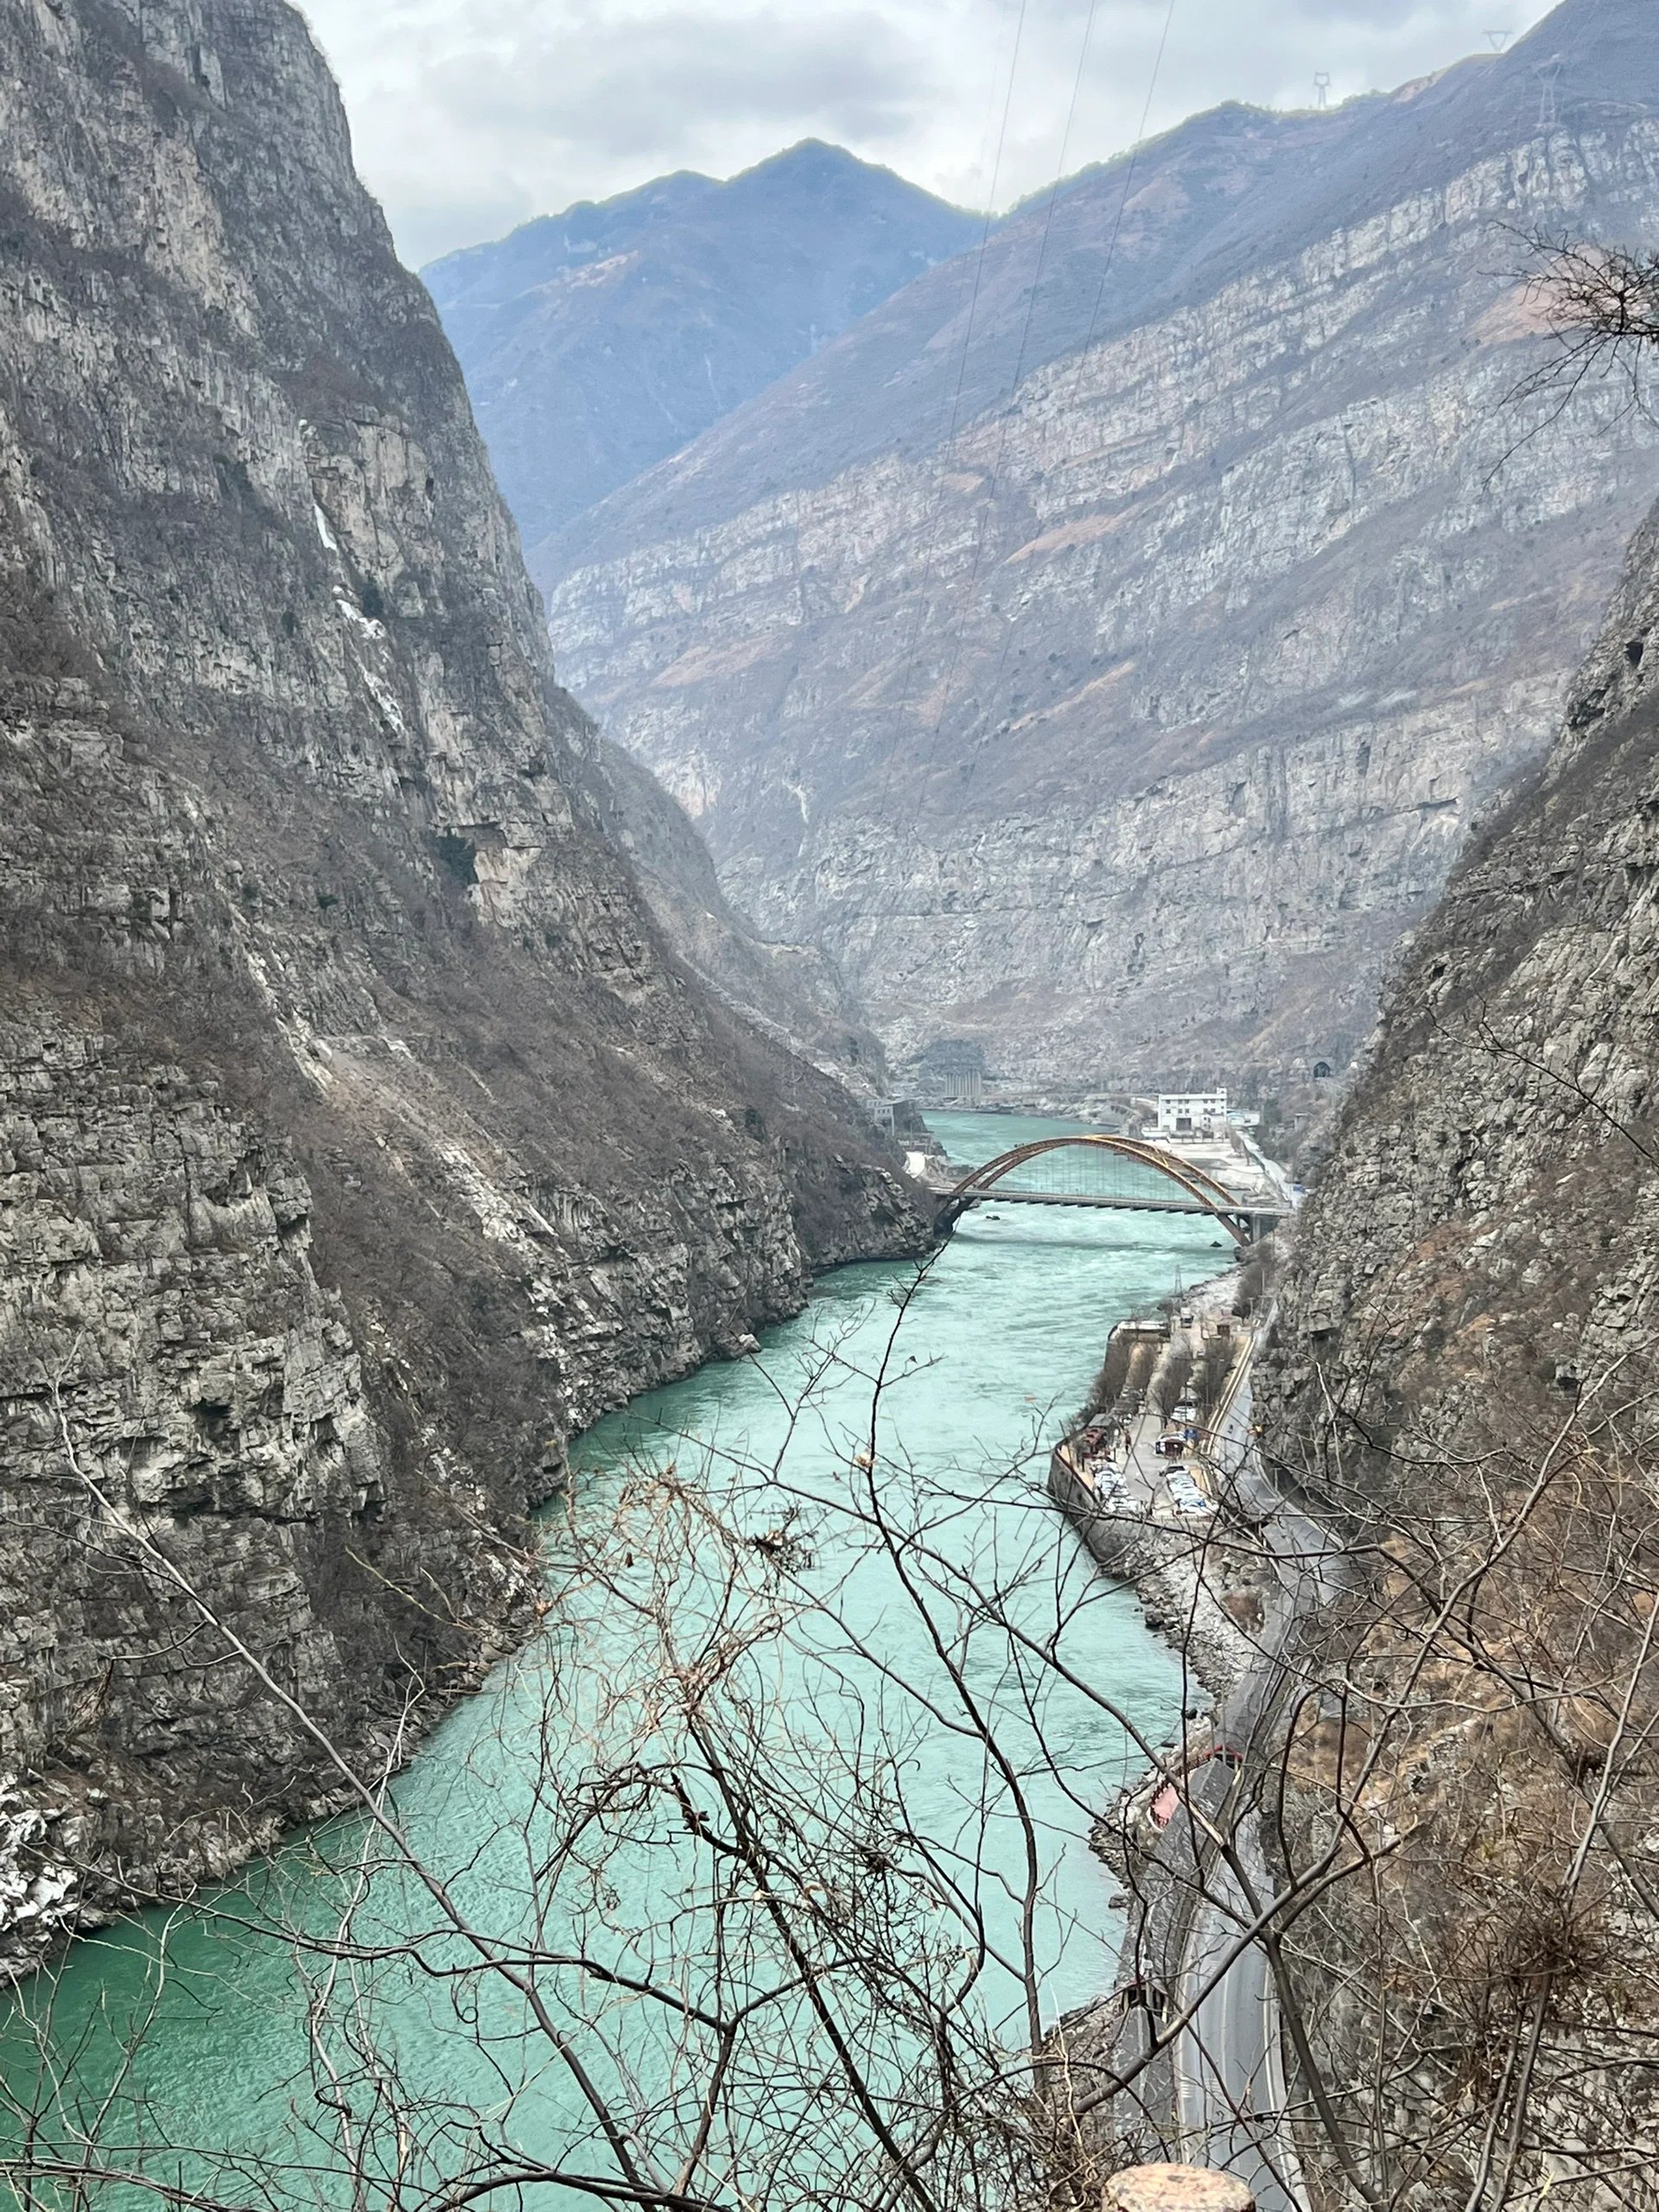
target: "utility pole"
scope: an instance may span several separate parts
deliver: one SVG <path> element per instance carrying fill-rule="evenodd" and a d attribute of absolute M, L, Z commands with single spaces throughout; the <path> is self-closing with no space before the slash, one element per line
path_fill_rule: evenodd
<path fill-rule="evenodd" d="M 1313 81 L 1316 95 L 1316 105 L 1320 111 L 1328 108 L 1328 97 L 1332 78 L 1329 72 L 1319 72 L 1314 74 Z"/>

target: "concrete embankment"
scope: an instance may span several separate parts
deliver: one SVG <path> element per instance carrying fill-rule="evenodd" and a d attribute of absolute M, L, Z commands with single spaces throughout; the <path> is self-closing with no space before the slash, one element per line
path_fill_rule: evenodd
<path fill-rule="evenodd" d="M 1097 1821 L 1094 1846 L 1124 1884 L 1128 1919 L 1112 1989 L 1061 2024 L 1080 2135 L 1103 2166 L 1179 2150 L 1179 2086 L 1171 2048 L 1147 2056 L 1180 1980 L 1192 1901 L 1203 1885 L 1201 1826 L 1221 1818 L 1238 1781 L 1231 1738 L 1235 1715 L 1249 1702 L 1279 1588 L 1257 1522 L 1263 1503 L 1235 1479 L 1249 1444 L 1249 1381 L 1255 1337 L 1230 1313 L 1235 1276 L 1192 1294 L 1188 1319 L 1173 1319 L 1155 1361 L 1158 1374 L 1224 1328 L 1233 1367 L 1219 1398 L 1179 1456 L 1167 1451 L 1174 1425 L 1157 1413 L 1154 1377 L 1112 1418 L 1109 1456 L 1090 1458 L 1085 1429 L 1059 1444 L 1051 1456 L 1048 1491 L 1103 1570 L 1134 1586 L 1150 1625 L 1173 1643 L 1189 1678 L 1179 1732 Z M 1112 2098 L 1115 2077 L 1140 2066 L 1129 2093 Z M 1191 1504 L 1194 1487 L 1203 1495 L 1204 1510 Z M 1145 1324 L 1128 1326 L 1144 1341 Z"/>
<path fill-rule="evenodd" d="M 1294 2212 L 1307 2201 L 1293 2140 L 1275 1985 L 1263 1947 L 1237 1948 L 1248 1894 L 1272 1895 L 1276 1847 L 1261 1785 L 1281 1742 L 1300 1623 L 1344 1587 L 1344 1561 L 1325 1533 L 1269 1482 L 1259 1461 L 1251 1426 L 1254 1335 L 1247 1338 L 1202 1440 L 1216 1514 L 1202 1541 L 1185 1537 L 1122 1471 L 1141 1463 L 1135 1423 L 1118 1422 L 1116 1458 L 1104 1470 L 1069 1442 L 1055 1454 L 1050 1487 L 1102 1566 L 1129 1579 L 1148 1603 L 1148 1618 L 1177 1643 L 1192 1672 L 1218 1691 L 1212 1716 L 1192 1722 L 1100 1824 L 1096 1840 L 1124 1881 L 1129 1913 L 1112 1992 L 1064 2020 L 1057 2042 L 1065 2055 L 1081 2144 L 1103 2169 L 1152 2155 L 1187 2155 L 1246 2178 L 1262 2212 Z M 1218 1647 L 1205 1632 L 1218 1619 L 1224 1625 Z"/>
<path fill-rule="evenodd" d="M 1103 1503 L 1062 1445 L 1051 1456 L 1048 1491 L 1103 1571 L 1134 1586 L 1150 1625 L 1173 1642 L 1192 1678 L 1213 1699 L 1230 1690 L 1250 1662 L 1255 1648 L 1252 1629 L 1262 1617 L 1249 1562 L 1238 1560 L 1225 1526 L 1195 1529 L 1190 1520 L 1160 1516 L 1156 1510 L 1125 1502 Z"/>
<path fill-rule="evenodd" d="M 1236 1412 L 1254 1357 L 1255 1335 L 1231 1311 L 1237 1276 L 1229 1274 L 1189 1294 L 1189 1304 L 1155 1336 L 1144 1323 L 1121 1324 L 1108 1341 L 1108 1369 L 1114 1343 L 1132 1339 L 1145 1385 L 1057 1445 L 1050 1459 L 1048 1491 L 1103 1570 L 1135 1586 L 1151 1624 L 1174 1642 L 1191 1673 L 1215 1697 L 1227 1693 L 1256 1657 L 1267 1592 L 1259 1545 L 1232 1478 L 1238 1453 Z M 1185 1384 L 1166 1384 L 1173 1368 L 1190 1377 L 1217 1353 L 1225 1375 L 1214 1404 L 1204 1410 L 1181 1402 Z M 1091 1454 L 1090 1437 L 1104 1440 Z"/>

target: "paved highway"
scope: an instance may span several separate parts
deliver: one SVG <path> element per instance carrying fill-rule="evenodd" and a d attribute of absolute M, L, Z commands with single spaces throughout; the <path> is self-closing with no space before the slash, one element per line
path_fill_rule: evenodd
<path fill-rule="evenodd" d="M 1251 2188 L 1259 2212 L 1300 2212 L 1306 2200 L 1285 2120 L 1288 2103 L 1276 1999 L 1268 1959 L 1254 1946 L 1217 1975 L 1217 1968 L 1249 1916 L 1244 1895 L 1231 1869 L 1219 1859 L 1211 1866 L 1189 1925 L 1181 1980 L 1173 1994 L 1182 2010 L 1202 1991 L 1193 2018 L 1179 2036 L 1173 2056 L 1174 2087 L 1184 2154 L 1192 2163 L 1232 2171 Z M 1254 1814 L 1245 1814 L 1234 1831 L 1237 1850 L 1253 1890 L 1262 1897 L 1272 1894 Z"/>
<path fill-rule="evenodd" d="M 1195 1822 L 1192 1848 L 1204 1873 L 1170 1995 L 1178 2012 L 1198 2001 L 1194 2018 L 1176 2039 L 1173 2057 L 1174 2101 L 1185 2154 L 1192 2162 L 1231 2171 L 1252 2187 L 1260 2212 L 1304 2212 L 1307 2200 L 1286 2121 L 1288 2100 L 1279 2009 L 1267 1955 L 1255 1944 L 1224 1969 L 1221 1962 L 1251 1917 L 1238 1878 Z M 1341 1563 L 1319 1527 L 1274 1489 L 1262 1471 L 1251 1426 L 1251 1395 L 1248 1375 L 1226 1412 L 1216 1454 L 1242 1511 L 1255 1522 L 1275 1564 L 1279 1592 L 1265 1609 L 1259 1658 L 1217 1714 L 1217 1737 L 1248 1753 L 1268 1751 L 1293 1631 L 1301 1618 L 1335 1595 L 1341 1586 Z M 1250 1770 L 1217 1790 L 1214 1763 L 1203 1772 L 1207 1788 L 1193 1791 L 1199 1812 L 1231 1838 L 1249 1888 L 1264 1902 L 1274 1894 L 1257 1813 L 1249 1802 Z"/>

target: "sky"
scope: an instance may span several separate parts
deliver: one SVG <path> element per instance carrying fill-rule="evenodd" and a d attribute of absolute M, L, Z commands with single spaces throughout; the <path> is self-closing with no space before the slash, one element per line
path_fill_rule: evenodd
<path fill-rule="evenodd" d="M 1322 76 L 1332 103 L 1366 90 L 1390 88 L 1523 32 L 1548 12 L 1549 0 L 301 0 L 343 85 L 362 175 L 382 200 L 404 259 L 415 267 L 456 247 L 497 237 L 531 217 L 626 190 L 677 168 L 726 177 L 806 137 L 838 143 L 963 206 L 1002 208 L 1073 170 L 1229 98 L 1282 108 L 1315 105 Z"/>

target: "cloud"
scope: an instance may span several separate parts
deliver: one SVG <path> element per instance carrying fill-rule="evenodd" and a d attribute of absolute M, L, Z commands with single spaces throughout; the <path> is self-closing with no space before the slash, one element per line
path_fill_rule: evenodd
<path fill-rule="evenodd" d="M 435 65 L 428 79 L 449 114 L 472 130 L 509 133 L 525 159 L 543 158 L 550 144 L 607 161 L 662 162 L 676 150 L 702 150 L 720 130 L 759 124 L 770 145 L 781 117 L 817 124 L 817 135 L 901 140 L 913 130 L 917 106 L 934 91 L 925 52 L 892 20 L 868 10 L 836 13 L 810 22 L 792 22 L 773 11 L 714 16 L 683 7 L 619 24 L 592 22 L 574 38 L 566 28 L 526 27 L 506 54 L 463 51 Z"/>
<path fill-rule="evenodd" d="M 306 0 L 306 11 L 341 77 L 365 177 L 383 199 L 404 254 L 415 264 L 582 199 L 602 198 L 680 166 L 726 176 L 806 136 L 840 143 L 964 204 L 1004 206 L 1135 139 L 1228 98 L 1279 106 L 1310 104 L 1317 73 L 1329 75 L 1331 99 L 1402 82 L 1486 48 L 1488 29 L 1516 35 L 1547 13 L 1545 0 L 1095 0 L 1088 54 L 1082 54 L 1090 0 Z"/>

